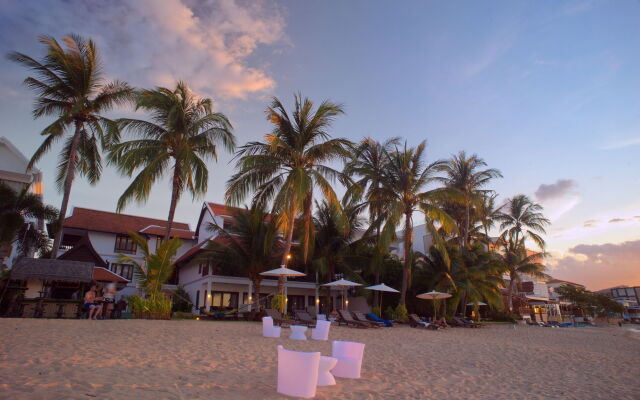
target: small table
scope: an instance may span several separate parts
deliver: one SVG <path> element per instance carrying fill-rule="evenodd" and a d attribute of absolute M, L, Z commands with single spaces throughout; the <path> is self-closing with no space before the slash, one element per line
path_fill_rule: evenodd
<path fill-rule="evenodd" d="M 321 356 L 319 366 L 317 386 L 324 386 L 335 385 L 336 383 L 334 376 L 329 372 L 334 368 L 338 361 L 336 358 L 324 356 Z"/>
<path fill-rule="evenodd" d="M 307 340 L 306 334 L 305 333 L 307 329 L 307 327 L 306 326 L 296 325 L 292 325 L 290 326 L 291 330 L 291 334 L 289 337 L 290 339 L 299 340 Z"/>

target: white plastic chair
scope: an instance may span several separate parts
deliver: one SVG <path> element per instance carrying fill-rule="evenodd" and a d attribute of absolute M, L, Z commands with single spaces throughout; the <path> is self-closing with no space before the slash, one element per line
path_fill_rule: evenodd
<path fill-rule="evenodd" d="M 281 327 L 275 326 L 273 324 L 273 319 L 270 317 L 263 317 L 262 319 L 263 335 L 265 337 L 270 337 L 279 338 L 281 333 Z"/>
<path fill-rule="evenodd" d="M 317 314 L 317 318 L 316 318 L 319 322 L 320 320 L 322 321 L 326 321 L 327 319 L 326 314 Z"/>
<path fill-rule="evenodd" d="M 305 398 L 311 398 L 315 396 L 318 382 L 318 376 L 321 353 L 316 351 L 312 353 L 291 351 L 285 349 L 280 345 L 277 345 L 278 361 L 277 392 L 285 395 L 294 396 Z"/>
<path fill-rule="evenodd" d="M 330 371 L 334 376 L 339 377 L 356 379 L 360 378 L 361 368 L 364 352 L 365 344 L 356 342 L 336 341 L 332 341 L 332 357 L 338 359 L 336 366 Z"/>
<path fill-rule="evenodd" d="M 331 324 L 332 323 L 328 321 L 318 320 L 316 322 L 316 327 L 311 330 L 312 331 L 311 338 L 314 340 L 328 340 L 329 332 Z"/>

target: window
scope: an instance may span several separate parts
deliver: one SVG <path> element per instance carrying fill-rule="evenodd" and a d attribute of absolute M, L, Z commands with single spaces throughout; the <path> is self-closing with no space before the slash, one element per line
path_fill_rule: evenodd
<path fill-rule="evenodd" d="M 198 289 L 196 292 L 196 297 L 195 302 L 196 308 L 199 308 L 199 304 L 200 292 Z"/>
<path fill-rule="evenodd" d="M 211 302 L 212 307 L 230 308 L 237 308 L 238 304 L 239 296 L 237 292 L 224 292 L 212 291 L 212 304 Z"/>
<path fill-rule="evenodd" d="M 127 235 L 117 235 L 115 245 L 114 251 L 124 253 L 135 254 L 137 250 L 137 245 L 132 238 Z"/>
<path fill-rule="evenodd" d="M 133 265 L 129 264 L 111 263 L 110 268 L 110 270 L 116 274 L 121 276 L 126 279 L 131 280 L 132 280 L 133 276 Z"/>
<path fill-rule="evenodd" d="M 156 249 L 158 249 L 164 241 L 164 237 L 158 236 L 156 238 Z"/>
<path fill-rule="evenodd" d="M 209 264 L 205 262 L 206 263 L 202 263 L 202 276 L 205 276 L 209 275 Z"/>

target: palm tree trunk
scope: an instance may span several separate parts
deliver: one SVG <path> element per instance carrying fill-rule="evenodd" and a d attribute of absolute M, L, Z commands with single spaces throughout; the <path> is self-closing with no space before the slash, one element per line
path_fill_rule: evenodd
<path fill-rule="evenodd" d="M 373 261 L 375 270 L 374 275 L 375 282 L 373 283 L 376 285 L 380 283 L 381 267 L 379 254 L 381 245 L 380 240 L 380 224 L 376 228 L 376 246 L 375 253 Z M 380 295 L 378 291 L 374 291 L 373 298 L 373 303 L 375 306 L 379 306 L 379 297 Z M 379 311 L 382 313 L 382 310 Z"/>
<path fill-rule="evenodd" d="M 291 250 L 292 245 L 293 231 L 294 233 L 295 215 L 296 208 L 295 201 L 295 196 L 291 199 L 291 204 L 288 217 L 287 226 L 287 232 L 285 244 L 285 250 L 282 256 L 281 264 L 286 266 L 288 259 L 289 254 Z"/>
<path fill-rule="evenodd" d="M 303 244 L 303 262 L 306 266 L 309 250 L 310 243 L 309 242 L 310 238 L 311 220 L 312 202 L 313 196 L 311 191 L 305 199 L 303 205 L 304 209 L 303 214 L 304 221 Z"/>
<path fill-rule="evenodd" d="M 166 229 L 165 230 L 164 241 L 168 241 L 170 239 L 171 231 L 178 199 L 179 195 L 179 191 L 180 183 L 179 181 L 180 177 L 180 166 L 176 163 L 174 170 L 172 186 L 172 192 L 169 212 Z"/>
<path fill-rule="evenodd" d="M 470 199 L 466 199 L 466 203 L 465 212 L 466 213 L 465 218 L 464 240 L 464 247 L 466 247 L 468 243 L 469 238 L 470 222 Z"/>
<path fill-rule="evenodd" d="M 52 259 L 56 259 L 58 250 L 60 246 L 63 235 L 63 223 L 65 218 L 73 182 L 75 176 L 77 157 L 77 152 L 82 126 L 82 122 L 76 120 L 75 125 L 75 132 L 71 144 L 64 186 L 63 198 L 59 214 L 53 246 L 50 258 Z"/>
<path fill-rule="evenodd" d="M 258 275 L 258 277 L 254 277 L 253 282 L 253 288 L 252 315 L 254 315 L 259 311 L 260 307 L 259 298 L 261 287 L 261 279 Z"/>
<path fill-rule="evenodd" d="M 404 244 L 404 255 L 403 276 L 402 283 L 400 300 L 400 304 L 404 305 L 406 302 L 406 293 L 408 289 L 412 259 L 413 228 L 412 225 L 412 211 L 405 212 L 405 221 Z"/>
<path fill-rule="evenodd" d="M 510 281 L 508 293 L 508 307 L 510 312 L 513 312 L 513 295 L 515 280 L 511 277 Z"/>

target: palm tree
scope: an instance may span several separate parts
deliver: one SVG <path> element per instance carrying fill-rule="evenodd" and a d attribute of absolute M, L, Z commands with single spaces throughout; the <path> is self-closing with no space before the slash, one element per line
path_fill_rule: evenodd
<path fill-rule="evenodd" d="M 425 214 L 425 222 L 427 230 L 432 236 L 437 247 L 444 245 L 434 223 L 439 223 L 445 232 L 452 232 L 455 228 L 455 224 L 449 215 L 440 208 L 441 202 L 447 198 L 448 190 L 443 188 L 438 188 L 424 191 L 428 185 L 437 181 L 435 174 L 443 167 L 444 161 L 436 161 L 430 164 L 425 164 L 424 157 L 426 142 L 422 141 L 416 148 L 408 148 L 405 142 L 404 149 L 386 152 L 387 158 L 382 187 L 378 190 L 379 196 L 386 203 L 387 222 L 384 229 L 386 236 L 393 235 L 397 227 L 404 218 L 404 231 L 403 236 L 404 258 L 403 276 L 400 299 L 400 304 L 404 306 L 411 273 L 413 234 L 413 213 L 420 210 Z"/>
<path fill-rule="evenodd" d="M 382 144 L 370 138 L 364 138 L 354 150 L 351 160 L 345 165 L 344 174 L 351 177 L 356 177 L 355 184 L 350 186 L 347 190 L 347 196 L 356 199 L 364 198 L 364 205 L 368 207 L 370 227 L 367 233 L 375 231 L 376 242 L 374 249 L 374 255 L 371 259 L 372 264 L 370 268 L 374 273 L 375 284 L 380 283 L 380 276 L 389 245 L 381 234 L 385 213 L 385 199 L 379 198 L 386 166 L 388 159 L 386 155 L 391 151 L 392 147 L 399 144 L 399 138 L 392 138 L 387 140 Z M 378 292 L 374 291 L 374 304 L 378 304 Z"/>
<path fill-rule="evenodd" d="M 100 148 L 105 146 L 107 139 L 103 127 L 110 121 L 102 115 L 114 107 L 129 101 L 132 91 L 127 84 L 119 81 L 105 82 L 98 52 L 94 42 L 75 35 L 63 37 L 64 47 L 52 37 L 42 36 L 38 40 L 46 46 L 46 54 L 41 61 L 19 52 L 8 53 L 9 59 L 25 66 L 34 72 L 35 77 L 27 77 L 24 82 L 28 87 L 36 92 L 37 97 L 33 111 L 34 118 L 52 117 L 56 119 L 41 131 L 41 135 L 46 137 L 29 161 L 29 169 L 48 151 L 55 142 L 66 136 L 64 147 L 60 153 L 56 181 L 63 194 L 57 225 L 61 228 L 67 209 L 73 182 L 77 174 L 85 176 L 92 185 L 96 184 L 101 175 L 102 168 Z M 50 257 L 55 258 L 62 238 L 62 229 L 57 229 Z"/>
<path fill-rule="evenodd" d="M 177 204 L 184 191 L 188 190 L 195 199 L 207 192 L 209 175 L 206 163 L 209 159 L 217 160 L 217 147 L 220 143 L 227 151 L 232 152 L 235 147 L 235 139 L 230 122 L 224 114 L 212 111 L 212 99 L 196 97 L 181 80 L 173 91 L 159 86 L 153 90 L 141 90 L 135 94 L 136 110 L 143 110 L 149 113 L 151 121 L 125 118 L 117 120 L 114 128 L 110 131 L 117 138 L 121 131 L 131 133 L 136 139 L 113 145 L 110 150 L 109 159 L 123 175 L 131 177 L 136 170 L 140 170 L 118 201 L 117 210 L 122 211 L 132 198 L 141 203 L 148 199 L 152 185 L 160 179 L 171 168 L 171 185 L 172 191 L 167 225 L 165 231 L 165 241 L 169 238 Z"/>
<path fill-rule="evenodd" d="M 510 242 L 505 246 L 505 250 L 502 257 L 506 272 L 509 276 L 508 297 L 508 307 L 511 312 L 513 309 L 513 294 L 518 283 L 521 282 L 523 274 L 534 278 L 547 280 L 551 277 L 544 273 L 546 267 L 540 262 L 545 255 L 544 253 L 529 252 L 524 245 L 524 237 L 518 242 Z"/>
<path fill-rule="evenodd" d="M 549 225 L 550 221 L 544 217 L 542 210 L 542 206 L 531 201 L 526 195 L 520 194 L 508 200 L 505 206 L 507 212 L 499 212 L 495 218 L 500 224 L 500 230 L 502 230 L 500 237 L 502 242 L 507 246 L 507 243 L 520 244 L 524 247 L 526 238 L 531 239 L 540 249 L 544 250 L 545 244 L 545 240 L 539 235 L 546 233 L 545 227 Z"/>
<path fill-rule="evenodd" d="M 339 201 L 332 187 L 332 182 L 343 177 L 340 173 L 326 164 L 337 159 L 346 159 L 349 155 L 350 141 L 340 138 L 332 139 L 328 132 L 336 116 L 343 113 L 343 106 L 325 100 L 314 110 L 313 101 L 296 94 L 293 114 L 289 115 L 280 100 L 275 97 L 266 111 L 267 118 L 273 125 L 273 133 L 266 135 L 266 142 L 249 142 L 236 153 L 238 171 L 229 179 L 225 198 L 227 203 L 238 204 L 246 198 L 250 191 L 255 191 L 254 204 L 265 205 L 272 200 L 272 214 L 279 215 L 280 225 L 285 232 L 285 250 L 282 255 L 281 264 L 285 265 L 291 249 L 296 216 L 302 211 L 303 218 L 303 251 L 302 262 L 306 263 L 309 251 L 313 194 L 314 188 L 319 188 L 329 203 L 339 206 Z"/>
<path fill-rule="evenodd" d="M 253 283 L 253 312 L 258 311 L 260 306 L 259 301 L 262 277 L 260 273 L 272 268 L 276 265 L 284 246 L 278 234 L 278 227 L 275 221 L 259 206 L 252 209 L 237 213 L 227 228 L 212 224 L 210 228 L 218 233 L 215 240 L 210 242 L 207 246 L 201 257 L 211 261 L 225 274 L 234 275 L 239 273 L 243 276 L 248 276 Z"/>
<path fill-rule="evenodd" d="M 175 257 L 178 250 L 182 246 L 182 241 L 177 238 L 163 241 L 156 249 L 155 253 L 151 253 L 147 240 L 137 233 L 131 232 L 129 235 L 136 243 L 143 255 L 143 262 L 141 263 L 137 257 L 121 254 L 118 256 L 118 262 L 132 264 L 134 267 L 134 275 L 139 288 L 143 289 L 146 295 L 152 298 L 159 296 L 161 293 L 162 285 L 172 276 L 175 266 Z"/>
<path fill-rule="evenodd" d="M 452 156 L 440 169 L 446 176 L 439 178 L 445 185 L 457 194 L 456 203 L 462 207 L 462 215 L 455 213 L 458 218 L 459 240 L 461 247 L 467 247 L 469 242 L 470 230 L 473 220 L 474 212 L 478 209 L 482 207 L 483 201 L 488 191 L 483 189 L 491 180 L 498 177 L 502 177 L 501 173 L 496 169 L 481 169 L 487 165 L 486 162 L 475 154 L 468 156 L 463 150 L 457 154 Z"/>
<path fill-rule="evenodd" d="M 14 190 L 8 185 L 0 181 L 0 247 L 17 242 L 18 246 L 18 250 L 21 255 L 26 255 L 36 250 L 43 254 L 47 253 L 50 249 L 49 237 L 42 231 L 33 226 L 33 224 L 27 222 L 27 218 L 32 219 L 44 220 L 54 222 L 58 216 L 58 211 L 54 207 L 43 204 L 41 197 L 28 191 L 28 187 L 24 187 L 20 192 Z"/>

